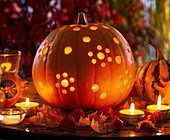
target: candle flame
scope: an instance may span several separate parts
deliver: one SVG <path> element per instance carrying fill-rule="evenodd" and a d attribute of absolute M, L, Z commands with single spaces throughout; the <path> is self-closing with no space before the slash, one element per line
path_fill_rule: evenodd
<path fill-rule="evenodd" d="M 157 110 L 160 110 L 161 108 L 161 95 L 158 96 L 157 106 Z"/>
<path fill-rule="evenodd" d="M 134 103 L 131 103 L 130 109 L 131 115 L 134 115 L 135 106 Z"/>
<path fill-rule="evenodd" d="M 10 115 L 12 115 L 12 111 L 10 111 Z"/>
<path fill-rule="evenodd" d="M 29 98 L 27 98 L 26 101 L 26 107 L 29 107 Z"/>

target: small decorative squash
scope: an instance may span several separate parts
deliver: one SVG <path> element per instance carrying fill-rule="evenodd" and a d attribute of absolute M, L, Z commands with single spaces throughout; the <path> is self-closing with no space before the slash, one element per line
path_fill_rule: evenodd
<path fill-rule="evenodd" d="M 87 23 L 86 18 L 84 13 L 79 13 L 78 24 L 68 25 L 63 26 L 57 29 L 50 33 L 42 43 L 38 49 L 34 60 L 32 74 L 34 84 L 36 89 L 41 97 L 48 103 L 54 106 L 60 107 L 64 109 L 72 110 L 78 108 L 86 110 L 92 110 L 100 108 L 106 106 L 110 106 L 112 107 L 117 105 L 125 99 L 128 95 L 134 83 L 135 73 L 135 62 L 130 47 L 124 37 L 114 28 L 110 26 L 106 25 L 102 23 Z"/>
<path fill-rule="evenodd" d="M 156 60 L 150 61 L 143 64 L 138 70 L 136 76 L 136 80 L 135 84 L 138 91 L 141 96 L 144 97 L 144 98 L 156 103 L 157 101 L 158 95 L 161 94 L 158 89 L 157 87 L 159 86 L 162 87 L 164 86 L 161 81 L 165 82 L 169 81 L 170 73 L 170 61 L 165 59 L 160 49 L 154 44 L 149 40 L 146 40 L 147 42 L 148 43 L 152 45 L 152 46 L 156 51 Z M 162 97 L 166 96 L 162 94 Z"/>

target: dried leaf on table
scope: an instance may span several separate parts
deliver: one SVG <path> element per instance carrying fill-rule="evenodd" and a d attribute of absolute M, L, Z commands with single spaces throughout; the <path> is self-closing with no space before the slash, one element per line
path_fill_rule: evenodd
<path fill-rule="evenodd" d="M 77 125 L 75 126 L 81 126 L 85 127 L 86 126 L 90 126 L 90 122 L 91 122 L 89 118 L 90 117 L 80 117 L 79 122 L 75 124 Z"/>
<path fill-rule="evenodd" d="M 158 130 L 158 128 L 156 128 L 154 123 L 151 123 L 153 122 L 148 120 L 144 120 L 142 121 L 141 121 L 138 123 L 136 128 L 134 129 L 137 131 L 146 131 L 157 132 Z"/>
<path fill-rule="evenodd" d="M 95 119 L 92 119 L 91 126 L 92 129 L 96 132 L 100 134 L 106 134 L 107 132 L 107 130 L 106 123 L 98 123 L 100 122 L 93 120 Z"/>
<path fill-rule="evenodd" d="M 58 127 L 60 122 L 61 121 L 63 117 L 62 115 L 57 115 L 54 111 L 50 111 L 47 113 L 39 112 L 38 111 L 37 116 L 33 116 L 29 118 L 29 122 L 34 124 L 37 125 L 49 127 Z"/>

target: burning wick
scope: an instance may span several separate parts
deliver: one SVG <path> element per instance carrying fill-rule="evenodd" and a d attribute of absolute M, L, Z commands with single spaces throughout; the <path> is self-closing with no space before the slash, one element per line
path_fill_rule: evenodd
<path fill-rule="evenodd" d="M 161 110 L 161 95 L 159 95 L 158 98 L 157 106 L 157 110 Z"/>
<path fill-rule="evenodd" d="M 130 109 L 131 115 L 134 115 L 135 106 L 134 103 L 131 103 Z"/>
<path fill-rule="evenodd" d="M 26 107 L 29 107 L 29 98 L 27 98 L 26 101 Z"/>

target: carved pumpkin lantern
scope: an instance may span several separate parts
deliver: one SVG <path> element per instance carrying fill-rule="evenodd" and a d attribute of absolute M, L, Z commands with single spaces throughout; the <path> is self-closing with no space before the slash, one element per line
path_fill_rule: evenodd
<path fill-rule="evenodd" d="M 50 33 L 42 43 L 38 49 L 34 60 L 32 74 L 35 87 L 41 97 L 48 103 L 54 106 L 60 107 L 64 109 L 68 109 L 72 110 L 77 108 L 81 108 L 85 110 L 92 110 L 100 108 L 106 106 L 110 106 L 112 107 L 117 105 L 125 99 L 128 95 L 134 83 L 135 73 L 135 64 L 133 56 L 130 47 L 124 37 L 114 28 L 110 26 L 106 25 L 102 23 L 87 23 L 86 18 L 84 13 L 80 13 L 78 19 L 78 24 L 68 25 L 63 26 L 59 28 Z"/>

